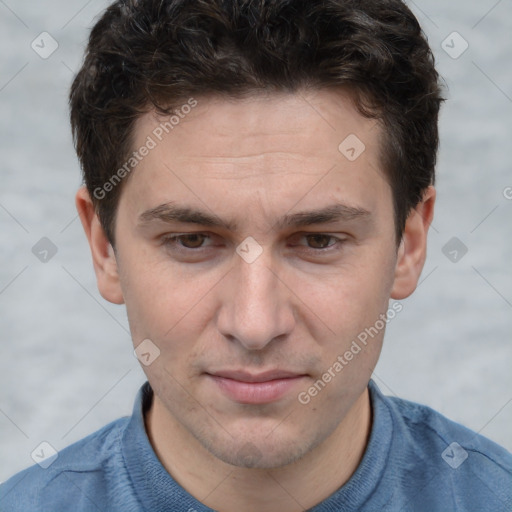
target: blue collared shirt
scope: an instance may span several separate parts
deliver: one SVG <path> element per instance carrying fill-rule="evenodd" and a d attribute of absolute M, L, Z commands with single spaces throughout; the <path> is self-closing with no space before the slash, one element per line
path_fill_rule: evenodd
<path fill-rule="evenodd" d="M 354 511 L 411 511 L 418 512 L 477 511 L 510 512 L 512 508 L 512 454 L 498 445 L 423 405 L 383 395 L 374 382 L 370 381 L 369 386 L 373 415 L 372 430 L 364 456 L 353 476 L 336 492 L 311 510 L 315 512 Z M 97 511 L 120 512 L 140 511 L 205 512 L 212 510 L 201 503 L 181 487 L 163 467 L 152 448 L 144 428 L 144 413 L 151 404 L 152 391 L 147 381 L 139 391 L 131 417 L 117 420 L 60 452 L 52 464 L 45 469 L 36 465 L 17 474 L 0 486 L 0 510 L 4 512 L 66 511 L 81 512 Z"/>

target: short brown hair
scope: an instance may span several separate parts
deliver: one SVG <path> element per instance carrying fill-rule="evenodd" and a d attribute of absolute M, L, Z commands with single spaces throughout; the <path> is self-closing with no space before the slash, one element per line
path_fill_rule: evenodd
<path fill-rule="evenodd" d="M 356 105 L 362 114 L 379 120 L 383 128 L 382 165 L 393 191 L 396 234 L 399 242 L 409 211 L 421 201 L 423 191 L 434 182 L 438 137 L 438 111 L 443 100 L 432 53 L 416 18 L 401 0 L 326 0 L 319 2 L 308 0 L 118 0 L 108 7 L 91 31 L 84 62 L 72 85 L 70 96 L 70 115 L 76 151 L 80 160 L 86 185 L 107 236 L 113 245 L 115 216 L 123 183 L 114 187 L 99 200 L 95 194 L 131 156 L 134 121 L 152 108 L 165 115 L 191 97 L 218 94 L 234 97 L 266 91 L 294 92 L 304 88 L 346 88 L 354 93 Z"/>

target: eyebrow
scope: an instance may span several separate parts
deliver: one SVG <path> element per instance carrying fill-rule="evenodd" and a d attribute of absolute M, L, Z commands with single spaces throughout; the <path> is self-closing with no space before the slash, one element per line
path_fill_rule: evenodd
<path fill-rule="evenodd" d="M 144 225 L 154 221 L 169 223 L 175 222 L 180 223 L 203 225 L 208 227 L 223 228 L 229 231 L 236 231 L 238 225 L 235 221 L 225 220 L 212 213 L 188 206 L 175 205 L 172 201 L 144 211 L 139 217 L 139 224 Z M 331 223 L 343 221 L 352 221 L 360 219 L 367 219 L 371 218 L 371 212 L 363 208 L 351 206 L 339 203 L 335 203 L 322 208 L 308 211 L 302 211 L 291 214 L 286 214 L 274 224 L 274 229 L 283 229 L 289 227 L 296 227 L 309 226 L 317 224 Z"/>

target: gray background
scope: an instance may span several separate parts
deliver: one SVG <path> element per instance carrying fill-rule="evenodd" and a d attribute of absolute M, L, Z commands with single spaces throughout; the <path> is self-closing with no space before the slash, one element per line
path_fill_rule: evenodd
<path fill-rule="evenodd" d="M 0 124 L 1 128 L 0 257 L 0 480 L 33 463 L 30 454 L 43 440 L 60 449 L 122 415 L 130 414 L 134 396 L 144 377 L 132 350 L 124 308 L 107 303 L 98 295 L 88 247 L 74 207 L 74 194 L 81 182 L 78 164 L 73 151 L 67 115 L 67 93 L 74 74 L 79 67 L 88 30 L 107 3 L 103 0 L 43 1 L 39 2 L 0 0 Z M 427 0 L 410 5 L 427 33 L 448 88 L 441 119 L 442 144 L 438 168 L 438 199 L 427 261 L 418 291 L 403 303 L 404 310 L 389 324 L 382 356 L 374 377 L 384 392 L 425 403 L 512 450 L 512 343 L 512 201 L 504 197 L 512 184 L 510 149 L 512 141 L 512 79 L 511 67 L 512 0 L 484 0 L 477 2 Z M 48 59 L 42 59 L 30 45 L 42 31 L 48 31 L 60 46 Z M 470 44 L 467 50 L 455 60 L 444 51 L 441 43 L 455 30 Z M 44 264 L 32 253 L 32 248 L 42 237 L 48 237 L 59 251 Z M 449 52 L 460 52 L 462 41 L 452 36 L 446 40 Z M 442 249 L 455 236 L 455 246 Z M 462 258 L 461 243 L 469 250 Z"/>

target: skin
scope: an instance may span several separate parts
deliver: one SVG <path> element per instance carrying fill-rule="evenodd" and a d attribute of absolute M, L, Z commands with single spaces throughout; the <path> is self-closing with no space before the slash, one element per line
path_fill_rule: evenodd
<path fill-rule="evenodd" d="M 402 299 L 413 293 L 425 261 L 427 232 L 433 216 L 435 188 L 426 189 L 422 202 L 411 212 L 398 250 L 394 233 L 392 192 L 380 164 L 381 126 L 359 115 L 345 92 L 321 90 L 290 94 L 259 95 L 243 99 L 197 98 L 198 106 L 144 158 L 123 185 L 115 226 L 116 251 L 108 242 L 85 188 L 79 190 L 75 201 L 90 245 L 99 289 L 106 301 L 126 305 L 134 346 L 149 338 L 161 352 L 149 366 L 142 366 L 156 395 L 145 422 L 149 438 L 165 469 L 189 492 L 208 506 L 223 512 L 245 511 L 288 512 L 307 509 L 324 500 L 350 478 L 362 458 L 371 428 L 371 409 L 367 385 L 380 354 L 384 328 L 307 404 L 299 403 L 298 394 L 310 388 L 346 352 L 357 335 L 375 323 L 389 309 L 389 298 Z M 210 375 L 225 370 L 241 370 L 254 374 L 278 368 L 299 375 L 287 393 L 269 404 L 240 403 L 225 394 Z M 203 210 L 237 224 L 236 229 L 155 220 L 141 221 L 141 214 L 169 202 Z M 276 221 L 287 214 L 318 209 L 337 202 L 367 211 L 367 215 L 307 226 L 281 226 Z M 151 112 L 139 118 L 134 131 L 134 147 L 140 147 L 162 120 Z M 354 161 L 349 161 L 337 147 L 351 133 L 365 143 L 365 151 Z M 250 235 L 263 248 L 260 256 L 249 264 L 235 250 Z M 182 238 L 169 243 L 169 235 L 203 232 L 207 237 Z"/>

